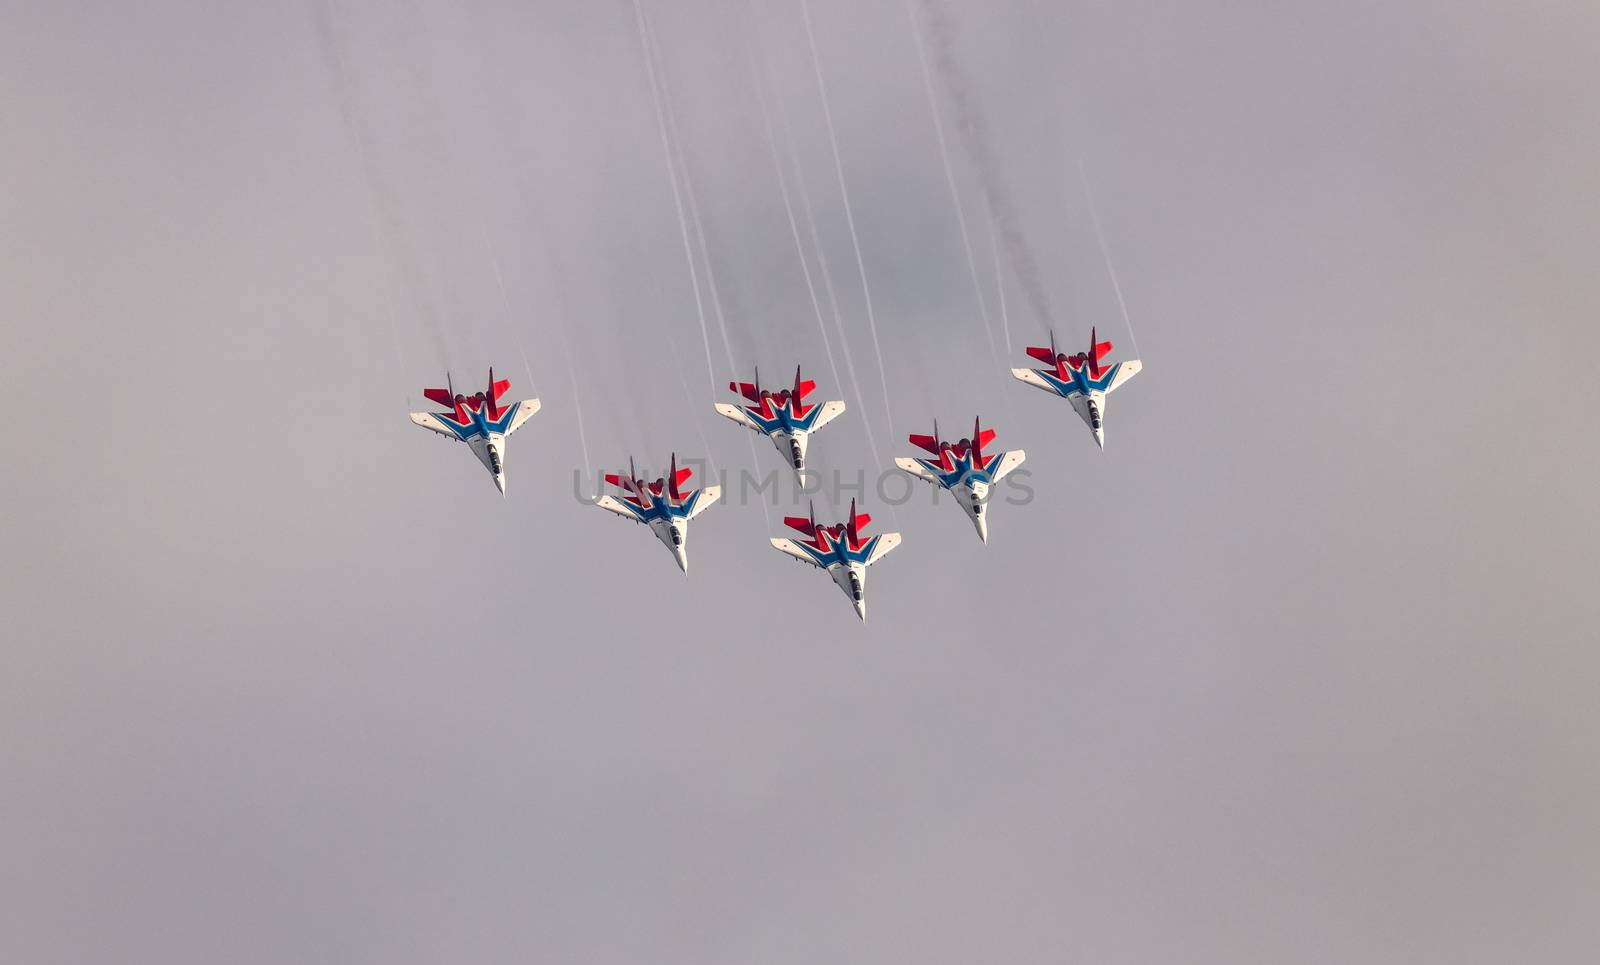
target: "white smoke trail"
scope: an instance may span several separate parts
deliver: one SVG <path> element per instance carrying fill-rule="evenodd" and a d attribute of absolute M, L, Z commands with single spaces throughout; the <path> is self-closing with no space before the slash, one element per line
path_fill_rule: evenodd
<path fill-rule="evenodd" d="M 658 77 L 671 145 L 676 157 L 676 168 L 682 181 L 683 191 L 696 241 L 699 249 L 707 287 L 723 344 L 730 371 L 736 369 L 718 285 L 705 236 L 694 186 L 680 138 L 675 109 L 670 90 Z M 653 28 L 646 19 L 646 27 L 653 60 L 659 65 L 661 61 L 660 49 Z"/>
<path fill-rule="evenodd" d="M 665 339 L 685 400 L 689 403 L 690 411 L 695 413 L 691 420 L 701 444 L 706 466 L 710 479 L 702 481 L 701 486 L 708 485 L 712 479 L 721 480 L 721 471 L 711 451 L 709 441 L 704 431 L 698 407 L 695 402 L 685 374 L 685 368 L 676 346 L 676 339 Z M 646 260 L 645 267 L 657 303 L 664 303 L 665 297 L 660 285 L 659 279 Z M 751 439 L 752 449 L 752 457 L 754 457 L 753 439 Z"/>
<path fill-rule="evenodd" d="M 409 374 L 406 367 L 399 328 L 395 321 L 396 307 L 392 282 L 384 286 L 384 306 L 385 316 L 392 336 L 395 354 L 395 359 L 403 384 L 409 385 Z M 406 394 L 408 411 L 410 409 L 412 397 L 408 390 Z"/>
<path fill-rule="evenodd" d="M 1005 282 L 1001 266 L 997 233 L 992 214 L 985 207 L 988 218 L 990 244 L 994 267 L 996 288 L 1007 356 L 1011 356 L 1012 348 L 1009 332 L 1009 316 L 1005 291 Z"/>
<path fill-rule="evenodd" d="M 681 240 L 693 290 L 700 329 L 705 352 L 709 389 L 714 400 L 717 394 L 717 381 L 713 366 L 705 313 L 684 205 L 673 160 L 672 150 L 662 103 L 661 87 L 657 75 L 644 13 L 639 0 L 632 0 L 654 107 L 662 148 L 680 229 Z"/>
<path fill-rule="evenodd" d="M 656 68 L 656 47 L 651 29 L 638 0 L 633 0 L 633 4 L 649 77 L 661 141 L 675 203 L 686 260 L 688 264 L 704 348 L 712 399 L 717 397 L 717 383 L 712 362 L 705 310 L 685 212 L 684 196 L 680 191 L 678 170 L 682 165 L 680 150 L 676 165 L 674 160 L 675 120 L 669 113 L 671 108 Z M 689 190 L 695 226 L 730 369 L 735 367 L 709 257 L 692 192 L 685 171 L 684 186 Z M 759 463 L 753 437 L 747 437 L 753 466 Z M 763 514 L 768 515 L 763 501 Z"/>
<path fill-rule="evenodd" d="M 843 324 L 841 311 L 815 218 L 799 155 L 781 100 L 776 105 L 779 123 L 790 157 L 803 215 L 833 319 L 836 334 L 844 356 L 851 387 L 856 399 L 864 400 L 853 356 Z M 876 466 L 884 465 L 872 429 L 872 419 L 866 415 L 863 401 L 862 423 L 866 433 L 869 447 Z"/>
<path fill-rule="evenodd" d="M 437 364 L 450 368 L 455 358 L 427 289 L 427 283 L 406 238 L 399 213 L 399 203 L 378 162 L 372 134 L 360 109 L 360 96 L 355 78 L 346 65 L 340 40 L 334 0 L 325 0 L 312 9 L 312 19 L 335 83 L 341 117 L 347 132 L 356 145 L 359 163 L 370 193 L 382 238 L 393 260 L 393 265 L 434 345 Z"/>
<path fill-rule="evenodd" d="M 561 344 L 565 363 L 572 386 L 572 395 L 580 444 L 584 460 L 586 480 L 593 478 L 593 469 L 587 439 L 581 403 L 580 385 L 573 364 L 571 354 L 563 338 Z"/>
<path fill-rule="evenodd" d="M 526 373 L 529 387 L 535 397 L 538 396 L 537 386 L 519 329 L 517 325 L 498 256 L 487 233 L 483 232 L 483 240 L 500 296 L 506 323 L 510 329 Z"/>
<path fill-rule="evenodd" d="M 1130 315 L 1108 245 L 1103 233 L 1094 198 L 1082 159 L 1077 162 L 1080 178 L 1096 239 L 1124 321 L 1129 334 L 1130 342 L 1135 358 L 1139 357 L 1136 337 L 1134 333 Z"/>
<path fill-rule="evenodd" d="M 931 69 L 921 34 L 921 30 L 912 0 L 904 0 L 903 5 L 911 22 L 911 30 L 918 58 L 948 188 L 956 216 L 970 276 L 977 299 L 980 313 L 991 354 L 998 366 L 999 360 L 993 336 L 992 325 L 977 267 L 963 205 L 955 178 L 942 118 L 934 87 Z"/>
<path fill-rule="evenodd" d="M 827 330 L 815 283 L 805 252 L 777 145 L 766 95 L 767 78 L 764 71 L 756 71 L 752 64 L 752 72 L 755 76 L 755 87 L 770 155 L 798 259 L 818 326 L 823 345 L 833 377 L 833 383 L 839 386 L 843 384 Z"/>
<path fill-rule="evenodd" d="M 954 55 L 953 28 L 935 0 L 923 0 L 924 18 L 935 47 L 935 63 L 949 93 L 970 156 L 981 181 L 994 223 L 1001 229 L 1006 255 L 1043 327 L 1053 328 L 1053 316 L 1032 248 L 1022 230 L 1016 209 L 1005 187 L 1005 181 L 989 150 L 987 128 L 984 116 L 970 93 L 970 86 Z"/>
<path fill-rule="evenodd" d="M 813 66 L 818 86 L 828 136 L 848 229 L 863 290 L 864 305 L 880 377 L 885 413 L 891 427 L 893 418 L 885 367 L 877 333 L 870 289 L 841 158 L 825 80 L 815 39 L 808 0 L 801 0 L 801 8 Z"/>

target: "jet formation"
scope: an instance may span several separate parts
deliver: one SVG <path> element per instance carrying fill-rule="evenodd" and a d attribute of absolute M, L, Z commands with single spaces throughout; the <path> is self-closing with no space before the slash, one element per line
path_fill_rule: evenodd
<path fill-rule="evenodd" d="M 894 459 L 898 469 L 951 493 L 985 544 L 988 538 L 988 506 L 996 485 L 1026 460 L 1024 450 L 986 452 L 997 435 L 975 418 L 971 435 L 952 443 L 942 438 L 935 420 L 932 435 L 910 434 L 908 440 L 928 455 Z M 487 389 L 470 395 L 456 393 L 448 373 L 446 389 L 426 388 L 423 395 L 447 411 L 410 413 L 412 423 L 467 444 L 505 495 L 506 440 L 541 408 L 539 398 L 501 404 L 512 383 L 496 379 L 491 367 Z M 805 538 L 771 537 L 771 545 L 791 558 L 826 571 L 865 622 L 867 569 L 901 544 L 901 533 L 865 534 L 871 515 L 857 512 L 854 499 L 844 522 L 819 526 L 813 504 L 807 517 L 785 517 L 784 524 Z M 603 477 L 620 495 L 601 494 L 590 502 L 620 517 L 648 526 L 672 555 L 681 572 L 688 573 L 688 524 L 720 499 L 720 487 L 686 488 L 693 471 L 679 467 L 673 452 L 667 473 L 651 482 L 639 477 L 630 457 L 627 476 L 610 472 Z M 744 405 L 714 404 L 719 415 L 768 438 L 803 483 L 810 436 L 847 411 L 844 401 L 806 402 L 817 387 L 796 368 L 793 384 L 774 391 L 762 386 L 758 369 L 753 383 L 729 382 L 729 389 L 742 397 Z M 1027 347 L 1026 354 L 1049 368 L 1011 369 L 1015 379 L 1068 400 L 1103 451 L 1106 397 L 1143 368 L 1139 359 L 1108 362 L 1113 343 L 1099 340 L 1093 327 L 1088 351 L 1071 355 L 1058 352 L 1052 332 L 1049 347 Z"/>

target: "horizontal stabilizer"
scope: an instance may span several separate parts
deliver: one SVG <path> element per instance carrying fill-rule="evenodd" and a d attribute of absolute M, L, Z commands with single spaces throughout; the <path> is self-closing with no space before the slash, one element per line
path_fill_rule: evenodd
<path fill-rule="evenodd" d="M 1097 363 L 1102 360 L 1112 351 L 1113 345 L 1111 341 L 1096 342 L 1095 349 L 1095 360 Z"/>
<path fill-rule="evenodd" d="M 974 442 L 975 446 L 980 449 L 990 444 L 996 438 L 996 430 L 988 429 L 990 430 L 982 430 Z"/>
<path fill-rule="evenodd" d="M 498 402 L 511 385 L 510 380 L 499 380 L 492 383 L 493 400 Z"/>
<path fill-rule="evenodd" d="M 930 435 L 913 434 L 909 436 L 909 441 L 913 444 L 931 453 L 937 454 L 939 451 L 936 438 Z"/>
<path fill-rule="evenodd" d="M 1055 354 L 1051 349 L 1042 347 L 1033 347 L 1031 346 L 1026 348 L 1026 353 L 1031 357 L 1037 360 L 1053 366 L 1055 363 Z"/>
<path fill-rule="evenodd" d="M 803 533 L 809 537 L 814 537 L 816 532 L 815 528 L 809 518 L 801 517 L 784 517 L 784 525 Z"/>
<path fill-rule="evenodd" d="M 454 399 L 448 389 L 428 388 L 423 390 L 424 397 L 446 408 L 454 408 Z"/>

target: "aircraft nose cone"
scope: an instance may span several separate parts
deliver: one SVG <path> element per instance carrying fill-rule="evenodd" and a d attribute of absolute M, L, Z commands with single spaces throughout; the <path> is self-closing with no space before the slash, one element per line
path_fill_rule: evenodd
<path fill-rule="evenodd" d="M 683 548 L 678 548 L 674 550 L 674 557 L 681 571 L 686 575 L 688 571 L 688 562 L 686 552 Z"/>
<path fill-rule="evenodd" d="M 1100 449 L 1104 449 L 1104 429 L 1094 429 L 1094 435 L 1097 443 Z"/>
<path fill-rule="evenodd" d="M 866 618 L 866 603 L 864 599 L 854 601 L 854 607 L 858 615 L 862 622 L 865 622 Z"/>
<path fill-rule="evenodd" d="M 987 523 L 985 518 L 979 516 L 974 518 L 974 523 L 981 542 L 986 544 L 987 540 Z"/>
<path fill-rule="evenodd" d="M 504 497 L 505 494 L 505 489 L 506 483 L 503 475 L 497 475 L 495 478 L 495 483 L 497 488 Z"/>

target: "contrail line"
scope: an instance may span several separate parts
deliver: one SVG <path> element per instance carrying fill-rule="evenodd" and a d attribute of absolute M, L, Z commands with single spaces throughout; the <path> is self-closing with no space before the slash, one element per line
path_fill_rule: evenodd
<path fill-rule="evenodd" d="M 929 62 L 912 0 L 904 0 L 903 5 L 911 22 L 911 28 L 947 184 L 957 220 L 967 263 L 991 355 L 998 366 L 999 361 L 987 306 L 979 276 L 964 210 L 955 177 Z"/>
<path fill-rule="evenodd" d="M 801 0 L 800 4 L 829 139 L 834 165 L 863 292 L 865 310 L 880 376 L 885 414 L 891 427 L 893 420 L 885 367 L 877 333 L 870 289 L 843 168 L 825 80 L 815 39 L 808 0 Z"/>

